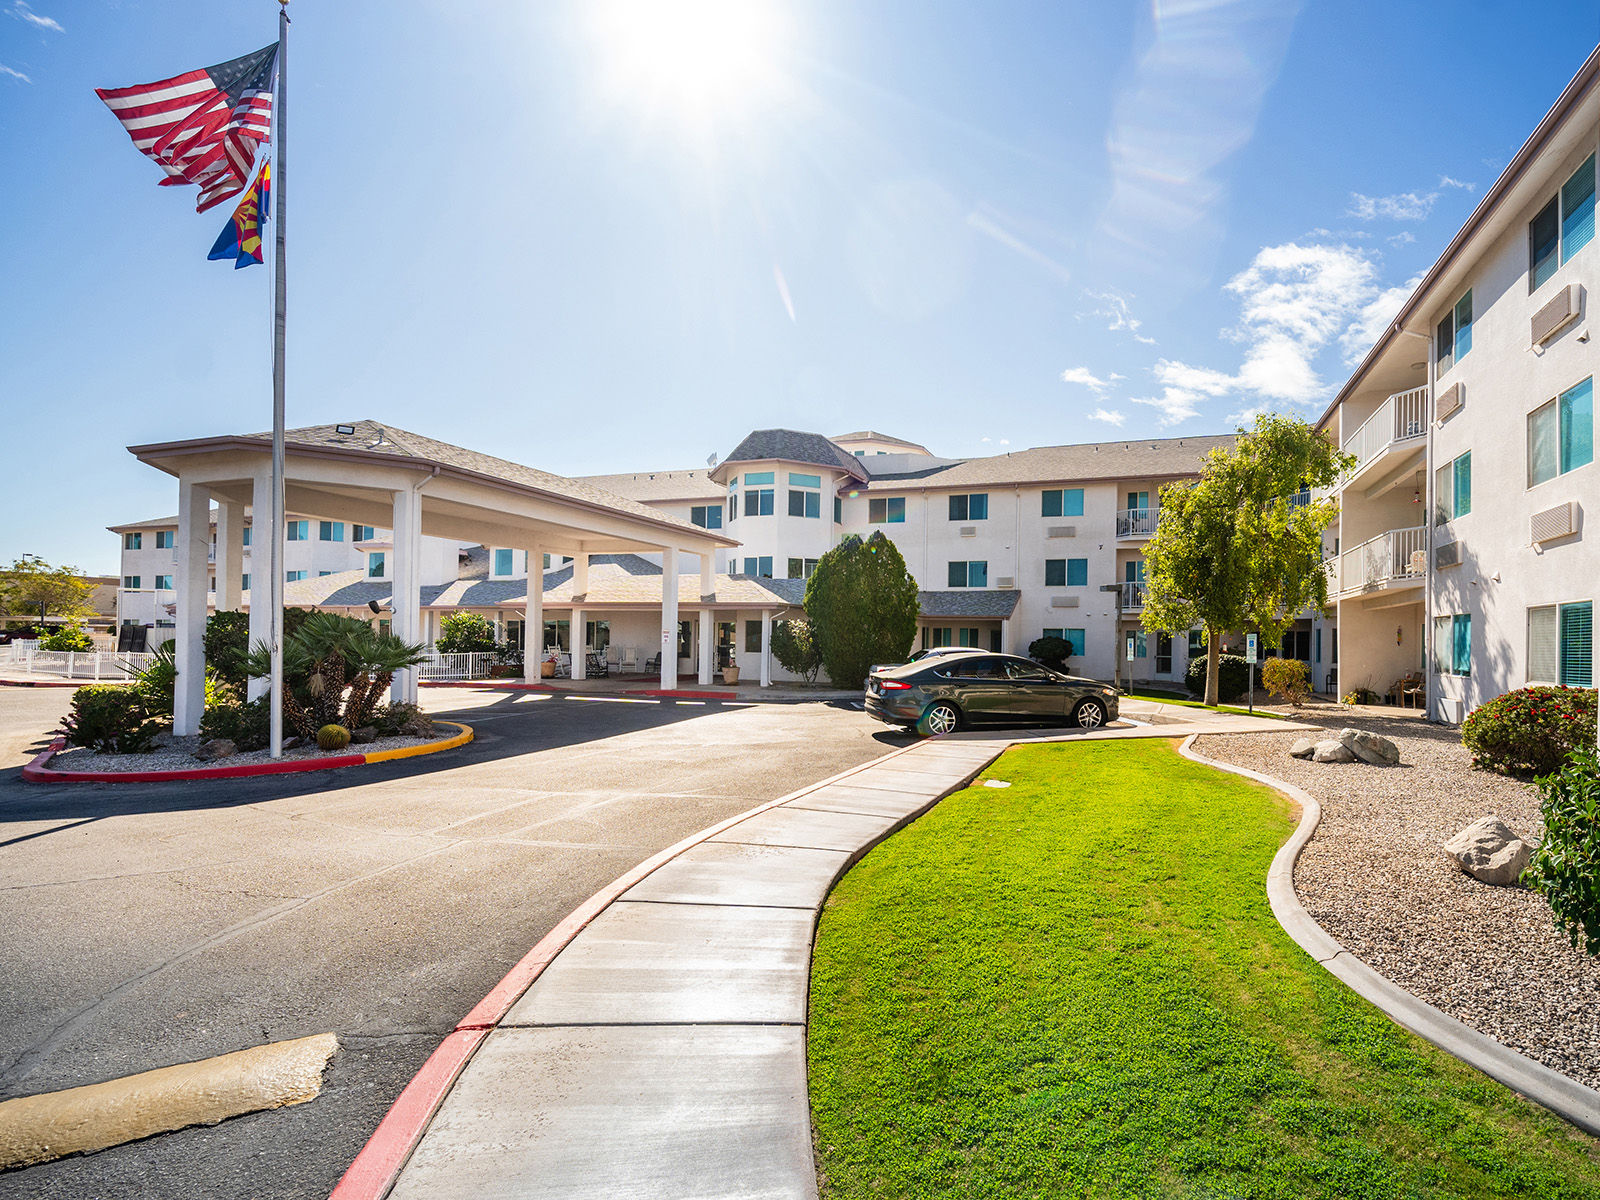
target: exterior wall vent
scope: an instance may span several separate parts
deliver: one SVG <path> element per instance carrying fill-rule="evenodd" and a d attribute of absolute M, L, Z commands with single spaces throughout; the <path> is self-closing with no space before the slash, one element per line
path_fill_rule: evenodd
<path fill-rule="evenodd" d="M 1574 503 L 1570 501 L 1533 514 L 1531 518 L 1531 541 L 1536 544 L 1570 535 L 1575 532 Z"/>
<path fill-rule="evenodd" d="M 1053 526 L 1047 528 L 1047 538 L 1055 538 L 1076 537 L 1076 527 L 1071 525 L 1064 526 Z"/>
<path fill-rule="evenodd" d="M 977 532 L 976 526 L 967 525 L 959 528 L 959 536 L 964 537 L 975 537 Z"/>
<path fill-rule="evenodd" d="M 996 587 L 1003 589 L 1011 589 L 1015 588 L 1015 579 L 1012 577 L 999 577 L 996 581 Z"/>
<path fill-rule="evenodd" d="M 1464 394 L 1462 384 L 1456 383 L 1439 395 L 1436 404 L 1436 418 L 1441 423 L 1451 416 L 1464 405 Z"/>
<path fill-rule="evenodd" d="M 1538 311 L 1532 319 L 1531 325 L 1533 345 L 1542 345 L 1550 340 L 1557 333 L 1580 315 L 1582 294 L 1579 284 L 1569 284 L 1555 295 L 1553 299 Z"/>
<path fill-rule="evenodd" d="M 1459 542 L 1451 542 L 1442 545 L 1436 546 L 1434 552 L 1434 568 L 1441 568 L 1457 565 L 1460 561 Z"/>
<path fill-rule="evenodd" d="M 1079 597 L 1070 595 L 1068 596 L 1056 596 L 1051 598 L 1051 608 L 1073 608 L 1079 606 Z"/>

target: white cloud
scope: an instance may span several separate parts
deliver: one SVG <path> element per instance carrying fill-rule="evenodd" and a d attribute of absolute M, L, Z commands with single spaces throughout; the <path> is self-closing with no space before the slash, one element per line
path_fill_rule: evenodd
<path fill-rule="evenodd" d="M 1109 411 L 1103 408 L 1097 408 L 1093 413 L 1089 414 L 1089 419 L 1104 422 L 1118 427 L 1122 426 L 1125 420 L 1125 415 L 1120 411 L 1113 410 Z"/>
<path fill-rule="evenodd" d="M 1080 384 L 1102 394 L 1115 382 L 1120 380 L 1124 377 L 1113 372 L 1105 378 L 1096 377 L 1087 367 L 1073 367 L 1062 371 L 1060 377 L 1063 383 Z"/>
<path fill-rule="evenodd" d="M 1439 181 L 1439 187 L 1460 189 L 1472 192 L 1476 191 L 1476 183 L 1459 180 L 1447 175 L 1442 175 Z"/>
<path fill-rule="evenodd" d="M 1378 218 L 1394 220 L 1423 220 L 1427 218 L 1439 197 L 1437 192 L 1422 194 L 1410 192 L 1378 197 L 1371 197 L 1358 192 L 1352 192 L 1350 206 L 1345 214 L 1361 220 L 1372 220 Z"/>
<path fill-rule="evenodd" d="M 1096 301 L 1098 306 L 1088 312 L 1077 314 L 1077 319 L 1082 320 L 1088 318 L 1105 319 L 1107 330 L 1113 332 L 1127 332 L 1138 342 L 1149 345 L 1156 345 L 1155 339 L 1138 333 L 1143 322 L 1132 315 L 1125 297 L 1113 291 L 1098 293 L 1086 289 L 1083 294 L 1085 298 Z"/>
<path fill-rule="evenodd" d="M 1415 242 L 1416 238 L 1414 234 L 1408 230 L 1403 230 L 1398 233 L 1385 239 L 1387 243 L 1393 246 L 1401 246 L 1411 244 Z"/>
<path fill-rule="evenodd" d="M 1345 362 L 1351 365 L 1358 363 L 1375 343 L 1421 280 L 1419 273 L 1400 285 L 1381 290 L 1363 305 L 1352 322 L 1340 336 L 1340 346 Z"/>
<path fill-rule="evenodd" d="M 0 63 L 0 74 L 14 78 L 22 82 L 31 84 L 32 80 L 29 76 Z"/>
<path fill-rule="evenodd" d="M 64 31 L 63 27 L 54 19 L 34 13 L 24 0 L 16 0 L 11 10 L 12 15 L 38 28 L 50 30 L 60 33 Z"/>

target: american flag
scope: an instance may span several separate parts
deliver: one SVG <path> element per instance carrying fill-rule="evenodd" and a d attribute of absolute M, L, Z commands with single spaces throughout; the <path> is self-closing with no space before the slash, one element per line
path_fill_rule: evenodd
<path fill-rule="evenodd" d="M 259 144 L 269 140 L 278 44 L 273 44 L 253 54 L 150 84 L 124 88 L 95 90 L 128 132 L 136 147 L 166 171 L 162 185 L 198 185 L 197 212 L 202 212 L 241 192 L 251 174 Z"/>

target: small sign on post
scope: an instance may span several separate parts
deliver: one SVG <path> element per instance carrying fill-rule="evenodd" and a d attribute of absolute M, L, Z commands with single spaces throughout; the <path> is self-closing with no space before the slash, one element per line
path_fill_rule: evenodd
<path fill-rule="evenodd" d="M 1249 690 L 1247 702 L 1248 711 L 1253 715 L 1253 697 L 1255 684 L 1256 664 L 1258 660 L 1258 633 L 1248 633 L 1246 639 L 1246 660 L 1249 665 Z"/>
<path fill-rule="evenodd" d="M 1135 634 L 1129 633 L 1126 638 L 1126 642 L 1125 657 L 1128 662 L 1132 662 L 1135 657 Z"/>
<path fill-rule="evenodd" d="M 1249 633 L 1246 638 L 1246 661 L 1251 664 L 1258 662 L 1258 635 L 1254 633 Z"/>

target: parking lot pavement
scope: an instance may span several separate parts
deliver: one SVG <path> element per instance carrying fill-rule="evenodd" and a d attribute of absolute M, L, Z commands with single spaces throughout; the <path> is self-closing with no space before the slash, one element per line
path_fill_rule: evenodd
<path fill-rule="evenodd" d="M 447 691 L 425 697 L 429 709 L 473 724 L 478 740 L 441 756 L 325 773 L 189 785 L 24 785 L 16 774 L 65 712 L 70 692 L 0 688 L 0 882 L 8 917 L 0 962 L 0 1098 L 57 1089 L 290 1037 L 333 1031 L 344 1044 L 316 1101 L 0 1176 L 0 1197 L 324 1197 L 403 1086 L 442 1037 L 524 952 L 580 901 L 642 859 L 707 825 L 887 752 L 907 740 L 846 704 L 751 705 Z"/>

